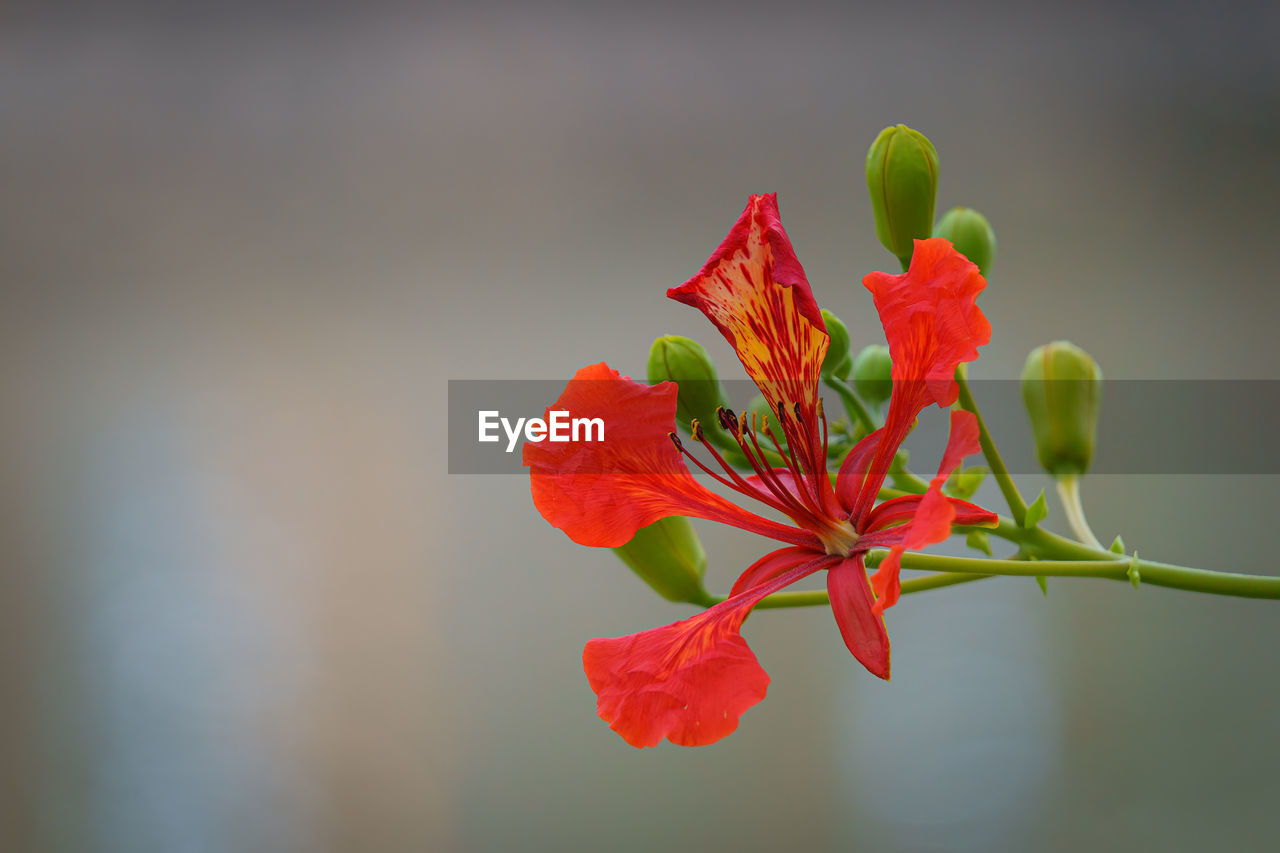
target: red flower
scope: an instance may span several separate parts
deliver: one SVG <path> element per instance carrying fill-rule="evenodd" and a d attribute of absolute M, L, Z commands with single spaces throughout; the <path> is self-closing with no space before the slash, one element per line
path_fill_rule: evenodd
<path fill-rule="evenodd" d="M 741 714 L 764 697 L 769 679 L 738 631 L 751 609 L 765 597 L 815 572 L 826 570 L 832 609 L 845 645 L 871 673 L 888 679 L 891 649 L 881 612 L 899 598 L 898 561 L 903 550 L 942 541 L 953 524 L 994 524 L 994 514 L 943 494 L 940 487 L 963 457 L 978 450 L 976 420 L 966 411 L 952 411 L 949 443 L 928 492 L 875 503 L 890 462 L 920 412 L 931 403 L 949 407 L 958 395 L 953 371 L 990 339 L 990 327 L 974 300 L 986 285 L 977 268 L 942 239 L 917 241 L 909 270 L 900 276 L 874 272 L 864 279 L 882 319 L 893 360 L 893 392 L 884 427 L 863 439 L 847 456 L 833 485 L 827 472 L 827 427 L 817 384 L 829 337 L 801 266 L 779 219 L 775 195 L 753 196 L 733 230 L 696 276 L 667 295 L 701 310 L 724 335 L 771 406 L 777 424 L 719 411 L 720 427 L 730 432 L 757 472 L 744 479 L 704 440 L 719 472 L 695 458 L 674 433 L 677 386 L 668 382 L 653 387 L 632 381 L 602 363 L 581 369 L 552 408 L 577 416 L 605 419 L 604 441 L 524 444 L 534 503 L 545 518 L 580 544 L 615 547 L 625 544 L 639 528 L 667 516 L 682 515 L 721 521 L 788 544 L 751 565 L 735 582 L 728 599 L 686 620 L 625 637 L 591 640 L 584 650 L 584 670 L 598 698 L 598 712 L 629 744 L 654 746 L 664 738 L 683 745 L 709 744 L 735 731 Z M 783 514 L 791 525 L 763 518 L 706 489 L 693 478 L 682 456 L 726 486 Z M 887 547 L 892 551 L 870 580 L 863 561 L 866 550 Z M 763 446 L 786 461 L 782 469 L 769 466 Z M 694 440 L 701 441 L 705 425 L 694 425 Z"/>

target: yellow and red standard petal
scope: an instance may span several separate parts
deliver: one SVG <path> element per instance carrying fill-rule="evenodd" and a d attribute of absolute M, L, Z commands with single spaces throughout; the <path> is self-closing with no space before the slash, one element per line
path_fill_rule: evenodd
<path fill-rule="evenodd" d="M 697 275 L 679 287 L 670 289 L 667 296 L 701 310 L 725 336 L 750 376 L 776 410 L 781 403 L 790 411 L 798 402 L 805 422 L 816 427 L 815 411 L 820 369 L 829 344 L 826 328 L 804 272 L 780 221 L 775 194 L 750 196 L 748 205 L 730 233 Z"/>
<path fill-rule="evenodd" d="M 674 429 L 677 385 L 667 382 L 652 387 L 624 377 L 604 363 L 581 368 L 546 414 L 548 421 L 553 410 L 567 412 L 566 418 L 600 419 L 603 423 L 603 440 L 589 430 L 580 435 L 581 440 L 525 442 L 522 461 L 530 468 L 531 493 L 536 507 L 546 520 L 580 544 L 613 548 L 627 543 L 638 529 L 667 516 L 680 515 L 716 520 L 795 545 L 808 545 L 819 542 L 813 534 L 757 516 L 706 489 L 693 478 L 669 436 Z"/>
<path fill-rule="evenodd" d="M 833 613 L 843 640 L 853 656 L 873 674 L 885 680 L 890 678 L 890 644 L 881 609 L 877 608 L 861 552 L 856 552 L 830 569 L 827 575 L 827 587 Z"/>
<path fill-rule="evenodd" d="M 959 466 L 965 457 L 977 452 L 980 448 L 977 418 L 968 411 L 952 410 L 950 436 L 937 474 L 932 480 L 926 493 L 920 497 L 908 524 L 900 529 L 901 541 L 894 545 L 871 579 L 877 597 L 876 610 L 880 611 L 895 604 L 900 594 L 900 560 L 906 549 L 917 549 L 945 540 L 950 534 L 952 524 L 957 522 L 972 525 L 994 525 L 997 520 L 995 515 L 963 501 L 958 501 L 943 494 L 942 487 L 953 470 Z M 893 523 L 906 504 L 896 505 L 891 500 L 877 508 L 869 517 L 871 529 Z"/>
<path fill-rule="evenodd" d="M 830 564 L 832 558 L 799 549 L 784 549 L 761 560 L 770 566 L 772 577 L 688 619 L 670 625 L 619 638 L 591 640 L 583 651 L 584 670 L 597 697 L 597 713 L 626 741 L 636 747 L 655 746 L 664 738 L 678 745 L 695 746 L 713 743 L 736 730 L 740 715 L 765 697 L 770 680 L 739 632 L 750 610 L 763 598 Z"/>

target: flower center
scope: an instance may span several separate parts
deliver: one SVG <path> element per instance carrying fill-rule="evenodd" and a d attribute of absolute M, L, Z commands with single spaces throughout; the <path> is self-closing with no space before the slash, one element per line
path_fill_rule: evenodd
<path fill-rule="evenodd" d="M 851 522 L 846 520 L 838 522 L 828 522 L 826 529 L 815 532 L 822 541 L 828 555 L 847 557 L 852 551 L 859 538 Z"/>

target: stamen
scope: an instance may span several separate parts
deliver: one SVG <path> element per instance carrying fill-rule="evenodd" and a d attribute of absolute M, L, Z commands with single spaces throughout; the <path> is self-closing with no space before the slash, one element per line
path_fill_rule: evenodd
<path fill-rule="evenodd" d="M 766 433 L 772 441 L 778 453 L 783 459 L 797 486 L 797 493 L 803 501 L 807 511 L 816 515 L 822 515 L 817 505 L 811 501 L 806 491 L 800 487 L 804 481 L 800 467 L 793 452 L 794 440 L 788 442 L 786 452 L 782 448 L 781 443 L 777 437 L 766 425 Z M 785 409 L 780 404 L 779 409 L 780 416 L 785 413 Z"/>
<path fill-rule="evenodd" d="M 705 443 L 705 436 L 699 421 L 696 418 L 691 420 L 690 427 L 691 436 L 694 441 L 701 443 Z"/>
<path fill-rule="evenodd" d="M 749 435 L 757 456 L 761 460 L 758 466 L 753 463 L 762 481 L 781 499 L 801 515 L 810 515 L 810 510 L 798 502 L 795 496 L 782 487 L 776 474 L 768 464 L 757 438 L 754 428 Z M 743 451 L 751 457 L 744 444 Z"/>
<path fill-rule="evenodd" d="M 721 427 L 730 432 L 738 432 L 738 419 L 734 411 L 723 406 L 719 406 L 716 410 L 717 419 Z"/>
<path fill-rule="evenodd" d="M 680 439 L 677 433 L 672 431 L 667 434 L 677 449 L 683 453 L 684 452 L 684 448 Z"/>

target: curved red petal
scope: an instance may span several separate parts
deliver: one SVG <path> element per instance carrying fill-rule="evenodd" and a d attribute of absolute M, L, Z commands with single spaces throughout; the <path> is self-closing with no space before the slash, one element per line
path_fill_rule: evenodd
<path fill-rule="evenodd" d="M 821 549 L 813 549 L 794 547 L 775 551 L 758 560 L 742 573 L 735 582 L 730 592 L 730 598 L 759 585 L 774 579 L 798 564 L 807 560 L 827 558 L 830 563 L 838 562 L 840 558 L 827 556 Z"/>
<path fill-rule="evenodd" d="M 987 285 L 976 265 L 955 250 L 951 243 L 941 238 L 915 241 L 915 249 L 908 271 L 897 276 L 875 271 L 864 277 L 864 286 L 872 293 L 887 337 L 892 362 L 893 387 L 882 440 L 870 472 L 852 508 L 856 527 L 864 524 L 891 460 L 922 409 L 931 403 L 949 407 L 959 395 L 954 376 L 958 364 L 978 358 L 977 348 L 990 342 L 991 326 L 976 304 L 976 297 Z"/>
<path fill-rule="evenodd" d="M 871 579 L 871 583 L 876 592 L 877 598 L 874 607 L 875 613 L 883 613 L 883 610 L 896 604 L 900 596 L 900 559 L 906 548 L 900 544 L 892 547 L 889 553 L 881 563 Z"/>
<path fill-rule="evenodd" d="M 943 483 L 962 462 L 964 458 L 980 451 L 980 432 L 977 418 L 971 411 L 957 409 L 951 412 L 948 442 L 941 460 L 935 480 L 941 479 Z"/>
<path fill-rule="evenodd" d="M 693 478 L 668 434 L 673 431 L 677 386 L 670 382 L 651 387 L 622 376 L 602 362 L 580 369 L 556 402 L 546 411 L 566 411 L 570 418 L 599 418 L 604 421 L 603 441 L 525 442 L 523 450 L 523 463 L 530 467 L 531 491 L 535 505 L 545 519 L 580 544 L 613 548 L 627 543 L 639 528 L 671 515 L 693 516 L 722 522 L 793 544 L 806 545 L 819 541 L 811 533 L 760 517 L 707 490 Z"/>
<path fill-rule="evenodd" d="M 885 331 L 893 363 L 892 375 L 895 393 L 901 383 L 923 383 L 928 400 L 948 407 L 959 392 L 953 376 L 957 365 L 978 358 L 977 348 L 990 342 L 991 326 L 976 304 L 976 297 L 987 285 L 978 268 L 942 237 L 916 241 L 909 269 L 901 275 L 873 272 L 864 277 L 864 285 L 872 294 Z"/>
<path fill-rule="evenodd" d="M 918 499 L 910 523 L 902 529 L 901 543 L 893 547 L 872 578 L 872 584 L 878 596 L 876 606 L 880 611 L 895 604 L 900 594 L 900 562 L 902 553 L 908 549 L 918 549 L 944 540 L 950 535 L 952 523 L 977 524 L 990 524 L 996 521 L 995 515 L 971 504 L 947 497 L 941 490 L 951 472 L 960 465 L 964 457 L 980 450 L 976 417 L 971 412 L 956 410 L 951 413 L 951 430 L 938 472 L 925 494 Z M 894 501 L 890 501 L 876 508 L 869 517 L 872 526 L 889 524 L 907 505 L 905 500 L 901 505 L 885 510 Z M 962 507 L 966 513 L 966 520 L 958 521 L 958 511 Z"/>
<path fill-rule="evenodd" d="M 815 411 L 820 368 L 830 341 L 806 277 L 779 218 L 775 194 L 750 196 L 748 205 L 728 236 L 695 277 L 678 287 L 668 290 L 668 296 L 702 311 L 725 336 L 753 380 L 776 409 L 780 402 L 789 408 L 799 402 L 806 423 L 817 442 Z"/>
<path fill-rule="evenodd" d="M 834 616 L 844 642 L 854 657 L 873 674 L 885 680 L 890 678 L 890 643 L 880 609 L 876 608 L 861 552 L 845 559 L 828 571 L 827 578 L 828 591 Z"/>
<path fill-rule="evenodd" d="M 893 525 L 909 521 L 914 517 L 924 496 L 920 495 L 908 495 L 889 500 L 877 505 L 869 515 L 866 532 L 859 542 L 867 541 L 866 537 L 889 529 L 906 530 L 902 527 L 892 528 Z M 955 513 L 952 525 L 983 526 L 993 525 L 999 521 L 996 514 L 964 500 L 947 496 L 947 500 Z M 867 547 L 880 547 L 878 543 Z"/>
<path fill-rule="evenodd" d="M 626 741 L 636 747 L 654 746 L 665 738 L 678 745 L 694 746 L 712 743 L 735 731 L 740 715 L 765 697 L 770 680 L 738 631 L 749 612 L 761 599 L 822 568 L 826 558 L 796 549 L 784 549 L 764 559 L 787 560 L 790 569 L 682 622 L 619 638 L 590 640 L 583 652 L 584 671 L 597 698 L 597 713 Z"/>
<path fill-rule="evenodd" d="M 883 428 L 874 431 L 859 441 L 846 456 L 837 475 L 835 490 L 837 499 L 846 512 L 852 512 L 865 480 L 874 455 L 884 434 Z"/>

